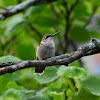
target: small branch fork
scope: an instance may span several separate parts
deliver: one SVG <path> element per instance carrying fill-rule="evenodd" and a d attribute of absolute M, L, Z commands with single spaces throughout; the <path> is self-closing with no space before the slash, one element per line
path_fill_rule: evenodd
<path fill-rule="evenodd" d="M 90 43 L 83 46 L 77 49 L 77 51 L 73 52 L 70 54 L 65 54 L 58 56 L 54 56 L 56 57 L 49 58 L 46 60 L 30 60 L 26 61 L 14 62 L 4 62 L 0 63 L 0 68 L 1 66 L 0 71 L 0 75 L 2 75 L 8 73 L 12 73 L 19 70 L 31 67 L 39 67 L 44 66 L 46 67 L 56 65 L 65 65 L 69 66 L 67 65 L 85 56 L 87 56 L 95 54 L 100 53 L 100 40 L 96 39 L 93 38 Z"/>
<path fill-rule="evenodd" d="M 27 0 L 15 6 L 10 6 L 6 8 L 7 7 L 0 7 L 0 8 L 4 9 L 0 11 L 0 20 L 3 20 L 10 16 L 14 15 L 23 11 L 28 8 L 32 6 L 36 6 L 37 5 L 49 3 L 54 1 L 58 1 L 56 0 Z"/>
<path fill-rule="evenodd" d="M 68 35 L 70 27 L 71 27 L 70 22 L 70 16 L 72 12 L 76 6 L 78 4 L 79 0 L 76 0 L 73 5 L 69 8 L 67 3 L 66 0 L 63 0 L 63 4 L 65 8 L 66 12 L 66 17 L 65 15 L 66 20 L 65 18 L 66 22 L 65 32 L 64 36 L 65 44 L 66 45 L 64 49 L 64 54 L 66 52 L 69 40 Z"/>

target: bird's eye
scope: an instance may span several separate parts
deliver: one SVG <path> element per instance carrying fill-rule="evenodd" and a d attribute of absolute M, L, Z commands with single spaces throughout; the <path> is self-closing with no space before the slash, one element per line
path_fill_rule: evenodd
<path fill-rule="evenodd" d="M 45 36 L 45 40 L 46 39 L 50 36 Z"/>

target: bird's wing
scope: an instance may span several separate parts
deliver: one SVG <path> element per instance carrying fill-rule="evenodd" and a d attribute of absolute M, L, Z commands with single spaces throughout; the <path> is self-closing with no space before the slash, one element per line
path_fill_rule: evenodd
<path fill-rule="evenodd" d="M 38 58 L 39 54 L 38 56 L 39 52 L 39 48 L 41 45 L 41 41 L 38 47 L 37 46 L 36 55 L 36 59 L 39 60 L 39 56 Z"/>

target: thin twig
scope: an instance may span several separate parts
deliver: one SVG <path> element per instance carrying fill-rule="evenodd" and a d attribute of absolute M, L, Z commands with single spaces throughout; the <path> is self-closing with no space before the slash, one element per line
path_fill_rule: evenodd
<path fill-rule="evenodd" d="M 74 9 L 78 3 L 79 1 L 80 0 L 76 0 L 75 2 L 71 7 L 69 12 L 71 13 Z"/>
<path fill-rule="evenodd" d="M 27 24 L 29 25 L 30 29 L 34 32 L 41 38 L 42 38 L 41 32 L 40 34 L 39 31 L 35 29 L 32 25 L 32 23 Z"/>
<path fill-rule="evenodd" d="M 93 9 L 92 13 L 86 24 L 85 23 L 84 28 L 86 28 L 91 21 L 96 12 L 98 7 L 96 6 L 94 6 Z"/>
<path fill-rule="evenodd" d="M 56 20 L 59 18 L 59 17 L 55 9 L 54 10 L 54 5 L 52 4 L 51 5 L 50 4 L 51 10 Z"/>
<path fill-rule="evenodd" d="M 67 0 L 63 0 L 63 4 L 65 8 L 66 11 L 68 11 L 68 5 L 66 1 Z"/>

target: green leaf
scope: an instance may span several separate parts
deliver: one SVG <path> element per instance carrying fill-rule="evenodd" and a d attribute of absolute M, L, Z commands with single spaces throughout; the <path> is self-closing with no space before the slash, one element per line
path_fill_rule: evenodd
<path fill-rule="evenodd" d="M 35 75 L 35 79 L 41 84 L 45 84 L 53 81 L 58 78 L 58 76 L 56 72 L 57 72 L 57 68 L 53 66 L 51 67 L 47 67 L 42 75 L 36 74 Z"/>
<path fill-rule="evenodd" d="M 18 90 L 22 90 L 20 89 L 24 88 L 19 85 L 15 83 L 17 82 L 11 81 L 13 82 L 9 82 L 7 85 L 8 90 L 9 89 L 12 88 Z"/>
<path fill-rule="evenodd" d="M 9 0 L 4 0 L 4 4 L 5 6 L 9 6 L 17 4 L 17 1 L 15 0 L 11 0 L 7 1 Z"/>
<path fill-rule="evenodd" d="M 79 92 L 77 93 L 79 94 L 74 94 L 71 96 L 71 100 L 100 100 L 100 96 L 98 96 L 94 95 L 82 88 L 81 88 Z"/>
<path fill-rule="evenodd" d="M 20 28 L 21 29 L 25 22 L 25 20 L 23 16 L 24 15 L 18 15 L 11 17 L 10 20 L 8 20 L 5 24 L 5 25 L 7 28 L 4 34 L 6 36 L 7 36 L 12 33 L 15 32 Z"/>
<path fill-rule="evenodd" d="M 75 78 L 80 78 L 88 76 L 87 75 L 87 73 L 85 69 L 84 68 L 80 68 L 71 66 L 69 67 L 61 66 L 58 70 L 58 75 L 60 75 L 62 77 Z"/>
<path fill-rule="evenodd" d="M 49 95 L 53 97 L 53 100 L 65 100 L 65 98 L 64 91 L 62 89 L 56 90 L 58 89 L 54 90 L 53 90 L 49 92 Z"/>
<path fill-rule="evenodd" d="M 51 96 L 55 99 L 53 100 L 59 99 L 57 100 L 61 99 L 59 100 L 64 100 L 65 95 L 64 97 L 65 90 L 69 87 L 68 86 L 67 81 L 66 83 L 65 80 L 64 80 L 61 78 L 55 82 L 52 83 L 48 88 L 46 92 L 49 93 L 47 94 Z M 67 80 L 68 81 L 67 79 L 66 82 Z"/>
<path fill-rule="evenodd" d="M 77 42 L 87 42 L 90 38 L 89 33 L 85 28 L 77 27 L 73 27 L 70 31 L 69 38 Z"/>
<path fill-rule="evenodd" d="M 16 62 L 21 61 L 19 58 L 9 55 L 1 57 L 0 58 L 0 62 L 9 61 Z"/>
<path fill-rule="evenodd" d="M 89 34 L 91 38 L 95 38 L 100 39 L 100 35 L 99 32 L 93 31 L 92 30 Z"/>
<path fill-rule="evenodd" d="M 75 5 L 75 10 L 74 8 L 73 12 L 75 15 L 75 16 L 80 18 L 88 15 L 86 6 L 85 6 L 83 2 L 79 2 L 77 5 L 76 7 Z"/>
<path fill-rule="evenodd" d="M 38 87 L 38 83 L 34 77 L 34 72 L 33 68 L 28 68 L 30 69 L 24 69 L 20 71 L 20 76 L 21 76 L 19 80 L 17 80 L 17 83 L 24 87 L 25 88 L 29 90 L 33 89 L 34 90 Z M 25 84 L 26 83 L 28 84 Z M 33 84 L 34 84 L 34 85 L 33 86 Z"/>
<path fill-rule="evenodd" d="M 13 80 L 14 81 L 20 79 L 21 76 L 20 76 L 19 72 L 15 72 L 13 73 L 8 73 L 4 75 L 5 78 L 9 80 Z"/>
<path fill-rule="evenodd" d="M 42 13 L 42 12 L 46 6 L 47 5 L 38 5 L 40 6 L 31 7 L 27 10 L 25 15 L 28 17 L 32 15 L 38 14 L 37 15 Z"/>
<path fill-rule="evenodd" d="M 90 76 L 90 77 L 82 79 L 81 80 L 82 87 L 83 87 L 91 93 L 95 95 L 100 96 L 100 78 L 98 78 L 94 76 Z"/>
<path fill-rule="evenodd" d="M 79 61 L 77 60 L 69 64 L 69 66 L 75 66 L 80 67 Z"/>
<path fill-rule="evenodd" d="M 21 91 L 19 91 L 15 89 L 11 88 L 12 89 L 8 89 L 5 93 L 4 91 L 4 96 L 3 94 L 2 100 L 22 100 L 23 93 L 22 95 Z"/>
<path fill-rule="evenodd" d="M 76 3 L 75 2 L 75 0 L 70 1 L 72 0 L 65 0 L 70 4 Z"/>
<path fill-rule="evenodd" d="M 49 96 L 45 94 L 41 94 L 43 95 L 37 95 L 33 97 L 28 97 L 29 100 L 51 100 Z"/>
<path fill-rule="evenodd" d="M 57 81 L 52 83 L 52 85 L 48 88 L 56 88 L 60 89 L 62 85 L 62 80 L 60 79 L 61 80 L 57 80 Z"/>
<path fill-rule="evenodd" d="M 100 6 L 100 1 L 98 0 L 92 0 L 92 3 L 97 6 Z"/>
<path fill-rule="evenodd" d="M 51 100 L 49 96 L 47 94 L 43 94 L 43 92 L 48 88 L 44 88 L 38 91 L 32 90 L 24 90 L 23 93 L 24 91 L 24 95 L 23 98 L 24 96 L 23 100 Z"/>
<path fill-rule="evenodd" d="M 59 23 L 59 21 L 54 19 L 55 18 L 47 17 L 40 17 L 39 19 L 34 21 L 34 24 L 36 24 L 40 26 L 48 27 L 52 27 L 58 25 Z"/>
<path fill-rule="evenodd" d="M 7 85 L 9 81 L 10 80 L 7 80 L 4 76 L 0 76 L 0 94 L 6 90 L 7 89 Z"/>
<path fill-rule="evenodd" d="M 36 58 L 35 55 L 35 50 L 32 44 L 30 43 L 31 44 L 25 43 L 27 44 L 24 43 L 20 43 L 22 44 L 17 45 L 16 50 L 17 55 L 22 59 L 27 60 L 32 60 Z"/>

